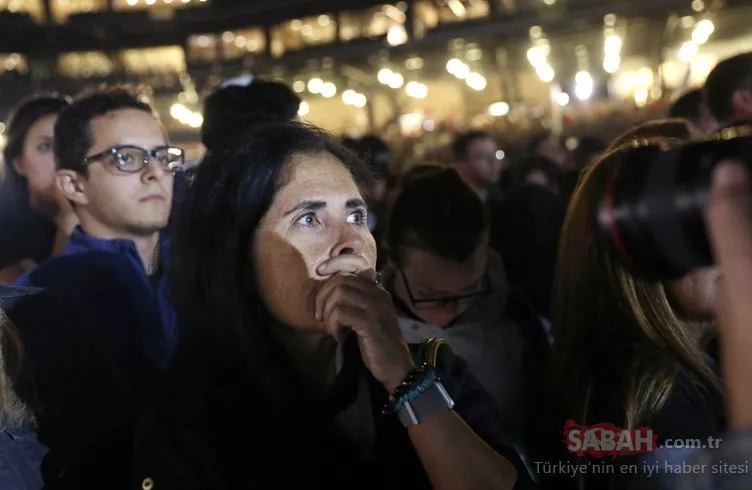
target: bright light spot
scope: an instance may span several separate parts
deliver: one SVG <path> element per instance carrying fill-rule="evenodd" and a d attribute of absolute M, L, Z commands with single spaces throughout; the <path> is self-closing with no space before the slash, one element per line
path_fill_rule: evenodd
<path fill-rule="evenodd" d="M 292 87 L 295 92 L 297 93 L 301 93 L 305 91 L 306 87 L 306 86 L 305 82 L 299 80 L 294 82 Z"/>
<path fill-rule="evenodd" d="M 604 18 L 604 23 L 606 26 L 613 27 L 616 23 L 616 15 L 614 14 L 607 14 Z"/>
<path fill-rule="evenodd" d="M 529 33 L 531 38 L 539 38 L 542 34 L 542 28 L 539 26 L 534 26 L 530 28 Z"/>
<path fill-rule="evenodd" d="M 357 98 L 357 94 L 354 90 L 348 89 L 342 93 L 342 101 L 347 105 L 355 105 L 355 101 Z"/>
<path fill-rule="evenodd" d="M 494 103 L 489 106 L 488 111 L 489 115 L 496 117 L 502 117 L 508 114 L 510 110 L 510 107 L 508 103 L 501 101 L 503 102 L 498 102 Z"/>
<path fill-rule="evenodd" d="M 203 123 L 203 118 L 201 114 L 196 113 L 192 113 L 189 119 L 188 120 L 189 125 L 194 128 L 200 128 Z"/>
<path fill-rule="evenodd" d="M 331 82 L 327 82 L 323 84 L 321 91 L 321 94 L 323 97 L 330 98 L 337 94 L 337 89 L 335 84 Z"/>
<path fill-rule="evenodd" d="M 604 58 L 603 67 L 604 71 L 610 74 L 616 73 L 620 66 L 621 60 L 619 55 L 609 55 Z"/>
<path fill-rule="evenodd" d="M 705 19 L 699 22 L 698 22 L 693 31 L 692 35 L 692 39 L 696 44 L 700 45 L 706 43 L 714 31 L 715 29 L 713 22 L 707 19 Z"/>
<path fill-rule="evenodd" d="M 645 106 L 649 97 L 649 93 L 647 89 L 641 89 L 636 91 L 634 95 L 635 104 L 640 108 Z"/>
<path fill-rule="evenodd" d="M 304 101 L 303 100 L 300 104 L 298 111 L 298 116 L 303 117 L 305 117 L 310 111 L 310 107 L 308 103 Z"/>
<path fill-rule="evenodd" d="M 544 3 L 549 6 L 551 6 L 555 4 L 556 2 L 556 0 L 544 0 Z"/>
<path fill-rule="evenodd" d="M 388 84 L 388 83 L 391 78 L 393 74 L 392 70 L 386 68 L 382 68 L 377 74 L 377 78 L 379 82 L 380 83 L 385 85 Z"/>
<path fill-rule="evenodd" d="M 586 100 L 593 96 L 594 88 L 594 82 L 591 75 L 588 72 L 582 71 L 578 72 L 575 78 L 575 94 L 579 100 Z"/>
<path fill-rule="evenodd" d="M 563 107 L 568 105 L 570 101 L 570 98 L 568 94 L 564 92 L 561 92 L 556 96 L 556 100 L 559 105 Z"/>
<path fill-rule="evenodd" d="M 0 134 L 4 133 L 6 129 L 6 125 L 2 122 L 0 122 Z"/>
<path fill-rule="evenodd" d="M 319 25 L 322 27 L 327 27 L 330 23 L 330 18 L 326 15 L 320 15 L 317 20 Z"/>
<path fill-rule="evenodd" d="M 548 83 L 552 81 L 555 77 L 555 73 L 553 69 L 550 65 L 546 63 L 541 65 L 536 68 L 536 72 L 540 79 L 544 82 Z"/>
<path fill-rule="evenodd" d="M 565 140 L 565 148 L 570 151 L 574 151 L 579 145 L 579 141 L 578 139 L 574 137 L 570 137 Z"/>
<path fill-rule="evenodd" d="M 426 132 L 430 132 L 434 131 L 435 127 L 435 122 L 432 120 L 425 120 L 423 124 L 423 128 Z"/>
<path fill-rule="evenodd" d="M 397 89 L 401 87 L 404 83 L 404 78 L 401 74 L 394 72 L 391 76 L 387 83 L 388 86 L 393 89 Z"/>
<path fill-rule="evenodd" d="M 425 99 L 428 94 L 428 90 L 426 85 L 414 81 L 408 83 L 405 88 L 405 91 L 408 96 L 418 99 Z"/>
<path fill-rule="evenodd" d="M 460 66 L 465 64 L 462 61 L 456 58 L 453 58 L 448 61 L 446 65 L 446 69 L 449 73 L 454 75 L 457 71 Z"/>
<path fill-rule="evenodd" d="M 130 6 L 134 6 L 137 5 L 137 0 L 127 0 L 127 4 Z"/>
<path fill-rule="evenodd" d="M 705 8 L 705 3 L 701 0 L 693 0 L 692 5 L 692 9 L 697 12 L 702 12 Z"/>
<path fill-rule="evenodd" d="M 617 55 L 621 52 L 622 44 L 622 39 L 619 35 L 613 34 L 605 37 L 604 48 L 604 52 L 608 55 Z"/>
<path fill-rule="evenodd" d="M 156 2 L 156 0 L 145 0 L 146 5 L 154 5 Z"/>
<path fill-rule="evenodd" d="M 681 18 L 680 22 L 682 27 L 686 29 L 693 27 L 695 24 L 695 19 L 691 16 L 685 16 Z"/>
<path fill-rule="evenodd" d="M 308 81 L 307 87 L 310 93 L 317 94 L 321 92 L 323 88 L 324 84 L 324 82 L 319 78 L 314 78 Z"/>
<path fill-rule="evenodd" d="M 546 57 L 540 48 L 536 47 L 531 47 L 527 52 L 527 57 L 530 63 L 535 67 L 537 67 L 546 63 Z"/>
<path fill-rule="evenodd" d="M 397 46 L 406 43 L 408 39 L 407 33 L 404 27 L 395 25 L 389 28 L 386 38 L 387 43 L 391 46 Z"/>
<path fill-rule="evenodd" d="M 496 156 L 497 160 L 502 160 L 504 159 L 506 155 L 504 151 L 500 150 L 499 150 L 496 152 Z"/>
<path fill-rule="evenodd" d="M 354 103 L 355 107 L 362 108 L 366 106 L 367 104 L 367 99 L 365 95 L 363 94 L 357 93 L 354 99 Z"/>
<path fill-rule="evenodd" d="M 694 57 L 698 51 L 698 45 L 692 41 L 688 41 L 683 43 L 679 51 L 679 59 L 685 63 L 689 63 Z"/>
<path fill-rule="evenodd" d="M 465 80 L 468 86 L 472 89 L 477 91 L 481 91 L 485 89 L 487 85 L 487 81 L 485 77 L 478 73 L 473 72 L 473 73 L 468 74 Z"/>

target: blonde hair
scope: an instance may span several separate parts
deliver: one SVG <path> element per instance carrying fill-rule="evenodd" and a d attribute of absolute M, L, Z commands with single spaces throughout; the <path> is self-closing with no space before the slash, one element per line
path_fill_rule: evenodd
<path fill-rule="evenodd" d="M 33 412 L 20 398 L 14 390 L 14 384 L 21 374 L 21 365 L 24 354 L 23 346 L 16 327 L 0 308 L 0 429 L 28 427 L 36 425 L 35 418 Z"/>
<path fill-rule="evenodd" d="M 647 423 L 653 414 L 661 408 L 674 388 L 679 372 L 691 373 L 690 378 L 708 390 L 720 393 L 721 383 L 713 371 L 695 334 L 672 307 L 663 284 L 637 278 L 623 267 L 597 224 L 597 210 L 607 176 L 616 165 L 628 164 L 636 140 L 644 140 L 644 128 L 637 128 L 635 139 L 625 135 L 617 145 L 586 169 L 571 200 L 560 240 L 553 292 L 552 316 L 555 336 L 553 359 L 552 400 L 559 402 L 557 418 L 572 419 L 581 424 L 608 422 L 627 428 L 637 428 Z M 650 138 L 660 145 L 661 123 L 651 123 Z M 676 140 L 676 121 L 668 121 L 666 140 Z M 687 126 L 683 140 L 690 141 L 691 135 Z"/>

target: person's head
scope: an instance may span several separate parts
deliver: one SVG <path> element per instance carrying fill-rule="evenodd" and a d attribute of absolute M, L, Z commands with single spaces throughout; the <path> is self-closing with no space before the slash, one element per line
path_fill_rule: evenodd
<path fill-rule="evenodd" d="M 174 171 L 182 167 L 184 159 L 182 150 L 169 146 L 166 134 L 151 105 L 143 100 L 133 91 L 125 87 L 111 87 L 82 94 L 68 107 L 61 112 L 56 123 L 54 151 L 58 170 L 56 175 L 58 189 L 74 206 L 82 226 L 88 233 L 104 238 L 150 236 L 167 225 L 171 209 Z"/>
<path fill-rule="evenodd" d="M 670 106 L 669 115 L 670 118 L 680 118 L 685 119 L 695 126 L 697 130 L 703 133 L 709 133 L 715 130 L 718 124 L 708 108 L 702 89 L 694 89 L 683 94 Z"/>
<path fill-rule="evenodd" d="M 648 122 L 634 127 L 620 135 L 611 142 L 605 152 L 608 153 L 625 146 L 644 146 L 644 140 L 653 140 L 664 141 L 669 144 L 688 141 L 694 137 L 699 137 L 685 119 L 665 119 Z"/>
<path fill-rule="evenodd" d="M 515 185 L 521 186 L 529 184 L 539 186 L 547 189 L 554 194 L 559 195 L 562 191 L 563 181 L 563 177 L 561 168 L 553 162 L 543 157 L 529 157 L 516 163 L 515 167 L 513 167 Z"/>
<path fill-rule="evenodd" d="M 553 132 L 548 130 L 539 133 L 532 138 L 528 146 L 528 156 L 538 156 L 546 158 L 562 167 L 568 166 L 569 155 L 559 139 L 555 136 Z"/>
<path fill-rule="evenodd" d="M 478 197 L 463 181 L 453 168 L 428 173 L 411 181 L 402 190 L 393 207 L 388 229 L 387 242 L 390 260 L 397 272 L 392 291 L 415 315 L 432 324 L 442 326 L 450 323 L 467 309 L 477 297 L 485 293 L 487 288 L 487 231 L 483 204 Z"/>
<path fill-rule="evenodd" d="M 580 140 L 574 152 L 573 157 L 576 169 L 576 170 L 580 171 L 588 165 L 598 159 L 608 146 L 607 143 L 599 138 L 593 137 L 585 137 Z"/>
<path fill-rule="evenodd" d="M 481 131 L 470 131 L 458 135 L 452 144 L 454 160 L 457 171 L 465 182 L 475 190 L 483 190 L 494 184 L 498 183 L 502 168 L 502 161 L 497 157 L 498 145 L 488 133 Z"/>
<path fill-rule="evenodd" d="M 54 126 L 58 113 L 70 103 L 70 99 L 56 95 L 32 97 L 20 103 L 14 110 L 7 127 L 7 143 L 3 152 L 4 169 L 1 173 L 17 200 L 28 200 L 32 208 L 53 218 L 58 211 L 57 190 L 55 186 L 55 166 L 53 151 Z"/>
<path fill-rule="evenodd" d="M 235 137 L 262 123 L 287 122 L 297 118 L 301 100 L 287 85 L 277 82 L 254 78 L 246 85 L 230 85 L 219 88 L 208 97 L 204 103 L 203 122 L 201 129 L 201 140 L 208 151 L 215 151 L 232 142 Z"/>
<path fill-rule="evenodd" d="M 695 376 L 710 389 L 717 389 L 717 380 L 704 357 L 702 340 L 707 322 L 715 316 L 714 298 L 717 274 L 712 271 L 695 272 L 676 282 L 666 283 L 647 281 L 635 276 L 622 266 L 610 243 L 598 227 L 598 207 L 602 198 L 608 174 L 618 165 L 629 165 L 631 159 L 642 159 L 643 155 L 626 134 L 623 143 L 586 169 L 570 203 L 560 241 L 552 302 L 555 342 L 554 352 L 555 386 L 559 386 L 568 412 L 565 416 L 578 418 L 581 424 L 600 419 L 634 429 L 663 405 L 680 369 Z M 652 145 L 676 142 L 674 122 L 668 120 L 664 139 L 660 137 L 660 122 L 651 125 Z M 637 127 L 635 140 L 641 140 L 645 130 Z M 685 130 L 683 141 L 690 140 L 690 132 Z"/>
<path fill-rule="evenodd" d="M 721 61 L 716 66 L 707 77 L 704 89 L 705 97 L 710 112 L 722 126 L 739 120 L 752 118 L 752 52 L 746 52 Z"/>
<path fill-rule="evenodd" d="M 262 349 L 269 328 L 284 327 L 300 331 L 326 333 L 325 326 L 315 318 L 313 295 L 328 276 L 320 274 L 318 268 L 325 261 L 340 254 L 352 254 L 371 267 L 376 265 L 376 245 L 367 228 L 363 189 L 368 180 L 368 168 L 354 155 L 321 131 L 296 122 L 260 126 L 244 134 L 232 145 L 219 152 L 209 153 L 200 166 L 178 218 L 173 243 L 173 286 L 176 308 L 184 332 L 198 345 L 207 345 L 212 353 L 230 358 L 248 354 L 243 349 Z"/>
<path fill-rule="evenodd" d="M 391 155 L 390 149 L 382 139 L 374 135 L 368 135 L 351 143 L 351 147 L 367 164 L 370 168 L 374 177 L 368 193 L 370 199 L 374 204 L 378 204 L 384 199 L 386 191 L 387 178 L 389 174 L 389 170 Z"/>

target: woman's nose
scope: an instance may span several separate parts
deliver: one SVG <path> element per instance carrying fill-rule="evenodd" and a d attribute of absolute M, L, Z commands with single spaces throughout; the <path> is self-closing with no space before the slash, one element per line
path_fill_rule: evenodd
<path fill-rule="evenodd" d="M 341 232 L 338 241 L 332 250 L 331 254 L 332 256 L 343 255 L 361 255 L 364 249 L 365 243 L 361 235 L 354 230 L 349 226 L 344 226 Z"/>

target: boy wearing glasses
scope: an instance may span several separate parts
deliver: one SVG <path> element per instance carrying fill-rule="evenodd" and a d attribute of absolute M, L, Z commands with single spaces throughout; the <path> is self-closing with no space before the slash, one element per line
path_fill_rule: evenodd
<path fill-rule="evenodd" d="M 54 154 L 57 168 L 56 183 L 61 194 L 70 201 L 81 224 L 73 232 L 62 254 L 47 261 L 20 279 L 16 284 L 55 289 L 84 298 L 93 296 L 96 289 L 127 285 L 127 290 L 132 292 L 145 320 L 136 329 L 151 325 L 154 317 L 161 318 L 161 327 L 133 334 L 142 336 L 144 354 L 156 367 L 166 366 L 176 336 L 174 312 L 167 299 L 167 286 L 164 274 L 168 258 L 168 241 L 163 231 L 169 220 L 172 201 L 174 173 L 184 166 L 183 150 L 169 144 L 166 133 L 151 105 L 126 87 L 110 87 L 81 95 L 59 115 L 55 128 Z M 98 305 L 91 304 L 92 314 L 100 315 L 103 327 L 111 320 L 106 311 L 97 311 Z"/>

